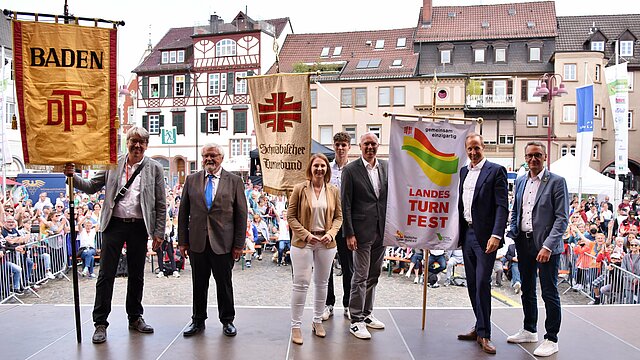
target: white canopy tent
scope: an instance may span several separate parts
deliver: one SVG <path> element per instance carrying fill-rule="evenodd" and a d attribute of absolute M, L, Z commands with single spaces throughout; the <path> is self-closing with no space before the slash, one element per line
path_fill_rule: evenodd
<path fill-rule="evenodd" d="M 623 185 L 621 181 L 614 180 L 614 179 L 602 174 L 590 167 L 583 172 L 581 194 L 589 194 L 598 195 L 598 200 L 603 200 L 605 195 L 609 196 L 610 202 L 622 198 Z M 568 191 L 575 194 L 579 193 L 579 163 L 577 158 L 571 154 L 567 154 L 551 164 L 551 172 L 563 176 L 566 180 Z M 617 181 L 617 188 L 615 183 Z"/>

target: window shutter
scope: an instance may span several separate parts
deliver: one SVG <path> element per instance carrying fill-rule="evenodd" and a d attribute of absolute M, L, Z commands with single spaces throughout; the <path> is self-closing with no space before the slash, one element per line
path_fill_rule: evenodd
<path fill-rule="evenodd" d="M 173 86 L 172 88 L 173 82 L 173 76 L 168 76 L 167 79 L 167 90 L 166 97 L 170 98 L 173 97 Z"/>
<path fill-rule="evenodd" d="M 493 95 L 493 81 L 487 81 L 486 84 L 486 91 L 484 95 Z"/>
<path fill-rule="evenodd" d="M 185 96 L 190 96 L 190 76 L 191 75 L 187 74 L 185 76 Z"/>
<path fill-rule="evenodd" d="M 160 115 L 159 118 L 159 127 L 162 128 L 164 127 L 164 115 Z"/>
<path fill-rule="evenodd" d="M 160 93 L 159 97 L 161 98 L 165 98 L 167 95 L 165 89 L 165 76 L 160 76 Z"/>
<path fill-rule="evenodd" d="M 201 116 L 201 124 L 200 128 L 202 133 L 207 133 L 207 115 L 206 113 L 202 113 Z"/>
<path fill-rule="evenodd" d="M 508 80 L 507 83 L 507 95 L 513 95 L 513 80 Z"/>
<path fill-rule="evenodd" d="M 528 81 L 526 80 L 522 80 L 521 83 L 521 100 L 523 101 L 527 101 L 528 97 Z"/>
<path fill-rule="evenodd" d="M 246 119 L 247 112 L 245 111 L 235 111 L 234 114 L 234 134 L 237 133 L 246 133 L 247 122 Z"/>
<path fill-rule="evenodd" d="M 149 91 L 149 87 L 148 83 L 149 81 L 148 77 L 144 76 L 146 77 L 142 77 L 142 98 L 147 100 Z"/>
<path fill-rule="evenodd" d="M 148 131 L 149 129 L 148 122 L 148 115 L 143 115 L 142 120 L 142 127 L 144 128 Z"/>
<path fill-rule="evenodd" d="M 235 90 L 235 77 L 233 72 L 229 72 L 227 75 L 227 94 L 229 95 L 233 95 Z"/>

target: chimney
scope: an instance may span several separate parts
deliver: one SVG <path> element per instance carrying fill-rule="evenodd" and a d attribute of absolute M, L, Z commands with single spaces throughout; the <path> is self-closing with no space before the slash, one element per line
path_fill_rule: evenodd
<path fill-rule="evenodd" d="M 427 27 L 431 26 L 433 9 L 432 8 L 432 0 L 423 0 L 422 17 L 422 25 L 423 27 Z"/>
<path fill-rule="evenodd" d="M 210 26 L 210 33 L 212 33 L 214 34 L 218 32 L 218 22 L 219 18 L 215 13 L 212 15 L 210 15 L 210 18 L 209 22 Z"/>

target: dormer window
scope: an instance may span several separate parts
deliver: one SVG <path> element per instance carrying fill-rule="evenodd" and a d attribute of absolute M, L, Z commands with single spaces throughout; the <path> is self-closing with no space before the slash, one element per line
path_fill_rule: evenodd
<path fill-rule="evenodd" d="M 162 52 L 162 56 L 161 63 L 164 64 L 169 63 L 169 53 L 168 51 L 164 51 Z"/>
<path fill-rule="evenodd" d="M 185 54 L 184 50 L 178 50 L 177 53 L 177 61 L 178 63 L 182 63 L 184 62 L 184 58 Z"/>
<path fill-rule="evenodd" d="M 337 46 L 336 48 L 335 46 L 333 53 L 333 57 L 337 57 L 341 55 L 342 49 L 342 47 L 341 46 Z"/>
<path fill-rule="evenodd" d="M 603 52 L 604 50 L 604 41 L 591 41 L 591 51 L 599 51 Z"/>
<path fill-rule="evenodd" d="M 396 48 L 402 48 L 406 47 L 406 38 L 398 38 L 397 41 Z"/>
<path fill-rule="evenodd" d="M 172 63 L 176 63 L 176 51 L 170 51 L 169 62 Z"/>
<path fill-rule="evenodd" d="M 329 47 L 324 47 L 321 52 L 320 57 L 328 57 L 330 49 Z"/>
<path fill-rule="evenodd" d="M 474 49 L 474 62 L 479 63 L 483 63 L 485 59 L 485 50 L 483 49 Z"/>
<path fill-rule="evenodd" d="M 540 62 L 541 60 L 541 48 L 537 47 L 530 47 L 529 50 L 529 61 L 532 62 Z"/>
<path fill-rule="evenodd" d="M 376 40 L 375 49 L 384 49 L 384 45 L 385 41 L 383 40 Z"/>
<path fill-rule="evenodd" d="M 504 48 L 496 48 L 495 51 L 495 62 L 498 63 L 502 63 L 506 62 L 506 49 Z"/>
<path fill-rule="evenodd" d="M 619 55 L 622 56 L 633 57 L 633 45 L 634 41 L 620 41 L 619 50 Z"/>
<path fill-rule="evenodd" d="M 443 64 L 450 64 L 451 62 L 451 50 L 441 50 L 440 53 L 440 63 Z"/>

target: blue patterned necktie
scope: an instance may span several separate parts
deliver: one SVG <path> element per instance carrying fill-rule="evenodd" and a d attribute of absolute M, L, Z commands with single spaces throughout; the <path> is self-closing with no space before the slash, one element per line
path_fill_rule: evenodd
<path fill-rule="evenodd" d="M 211 209 L 213 198 L 213 189 L 214 185 L 213 180 L 214 175 L 210 174 L 208 175 L 207 176 L 207 182 L 205 190 L 205 198 L 206 204 L 208 209 Z"/>

